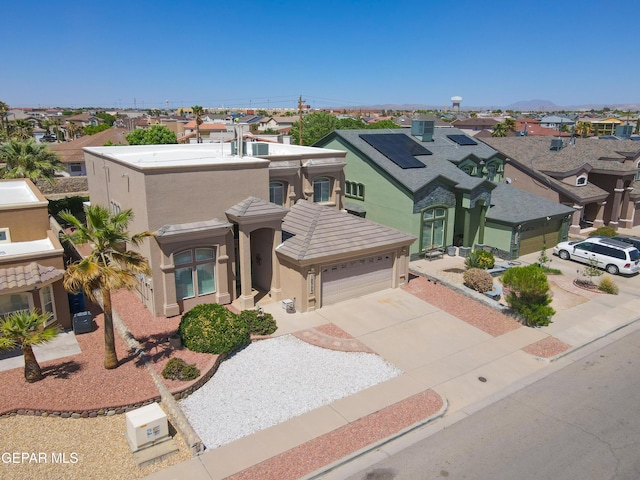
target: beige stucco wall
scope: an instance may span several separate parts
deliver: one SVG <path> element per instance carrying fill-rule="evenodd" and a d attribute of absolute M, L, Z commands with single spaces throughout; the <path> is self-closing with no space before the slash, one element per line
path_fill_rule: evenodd
<path fill-rule="evenodd" d="M 554 202 L 560 202 L 560 196 L 557 192 L 542 182 L 534 179 L 511 163 L 505 163 L 505 178 L 512 178 L 511 186 L 542 197 Z"/>

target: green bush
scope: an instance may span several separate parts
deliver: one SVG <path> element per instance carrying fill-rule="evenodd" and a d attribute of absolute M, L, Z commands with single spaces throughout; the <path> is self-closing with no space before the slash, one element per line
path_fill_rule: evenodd
<path fill-rule="evenodd" d="M 262 312 L 255 310 L 244 310 L 239 315 L 242 320 L 247 324 L 250 334 L 261 335 L 269 335 L 275 332 L 277 328 L 276 322 L 271 314 Z"/>
<path fill-rule="evenodd" d="M 608 276 L 604 276 L 600 281 L 598 287 L 599 290 L 609 294 L 617 295 L 619 292 L 619 288 L 612 279 Z"/>
<path fill-rule="evenodd" d="M 603 226 L 598 228 L 589 234 L 590 237 L 595 236 L 612 237 L 616 235 L 617 234 L 616 230 L 612 227 L 608 226 Z"/>
<path fill-rule="evenodd" d="M 544 326 L 550 323 L 550 319 L 555 313 L 554 309 L 549 306 L 551 299 L 548 294 L 549 286 L 546 275 L 543 270 L 536 264 L 520 267 L 513 267 L 505 272 L 502 278 L 502 284 L 510 290 L 505 299 L 513 311 L 522 318 L 528 326 Z"/>
<path fill-rule="evenodd" d="M 203 304 L 195 307 L 185 314 L 181 320 L 178 332 L 185 347 L 193 351 L 206 353 L 219 354 L 228 353 L 236 350 L 249 343 L 250 339 L 249 329 L 245 321 L 222 305 L 216 304 Z"/>
<path fill-rule="evenodd" d="M 471 268 L 463 273 L 463 281 L 465 286 L 481 293 L 485 293 L 493 289 L 493 278 L 486 270 L 478 268 Z"/>
<path fill-rule="evenodd" d="M 187 381 L 196 379 L 200 376 L 200 372 L 195 364 L 188 364 L 183 360 L 179 358 L 172 358 L 167 363 L 162 372 L 162 376 L 167 379 Z"/>
<path fill-rule="evenodd" d="M 476 250 L 471 252 L 465 261 L 465 266 L 469 268 L 492 269 L 495 265 L 495 258 L 493 253 L 487 251 L 481 250 Z"/>

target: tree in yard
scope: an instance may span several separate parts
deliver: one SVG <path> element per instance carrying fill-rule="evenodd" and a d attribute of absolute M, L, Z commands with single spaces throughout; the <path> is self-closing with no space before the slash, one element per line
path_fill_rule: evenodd
<path fill-rule="evenodd" d="M 45 326 L 46 322 L 51 318 L 51 314 L 25 310 L 11 313 L 0 321 L 0 350 L 9 350 L 18 347 L 22 350 L 25 364 L 24 375 L 27 382 L 32 383 L 42 379 L 42 374 L 40 366 L 34 354 L 32 346 L 45 343 L 54 339 L 58 334 L 60 330 L 57 326 Z"/>
<path fill-rule="evenodd" d="M 508 135 L 508 131 L 509 131 L 505 123 L 499 123 L 494 126 L 492 134 L 493 137 L 505 137 Z"/>
<path fill-rule="evenodd" d="M 35 182 L 40 179 L 44 179 L 53 184 L 53 181 L 56 169 L 64 169 L 56 153 L 52 151 L 44 144 L 37 143 L 33 138 L 25 141 L 16 139 L 11 139 L 0 147 L 0 162 L 5 163 L 4 167 L 0 168 L 0 177 L 5 178 L 28 178 Z"/>
<path fill-rule="evenodd" d="M 201 117 L 204 112 L 204 110 L 202 106 L 196 105 L 191 107 L 193 113 L 195 117 L 196 129 L 196 135 L 197 143 L 202 143 L 202 140 L 200 134 L 200 126 L 203 122 Z"/>
<path fill-rule="evenodd" d="M 8 123 L 8 137 L 13 138 L 25 140 L 29 139 L 33 137 L 33 125 L 26 120 L 22 119 L 18 119 Z"/>
<path fill-rule="evenodd" d="M 542 326 L 550 324 L 550 319 L 555 313 L 554 309 L 550 306 L 551 299 L 548 294 L 550 288 L 546 275 L 541 267 L 535 264 L 522 267 L 513 267 L 506 271 L 502 278 L 502 283 L 509 291 L 506 297 L 507 302 L 514 312 L 524 319 L 525 323 L 529 326 Z"/>
<path fill-rule="evenodd" d="M 336 129 L 338 125 L 338 119 L 333 115 L 323 112 L 314 112 L 303 117 L 302 122 L 302 145 L 312 145 L 323 137 Z M 290 133 L 292 139 L 292 143 L 298 144 L 299 140 L 299 136 L 300 126 L 299 122 L 295 122 L 292 126 Z"/>
<path fill-rule="evenodd" d="M 163 144 L 176 144 L 177 142 L 176 134 L 163 125 L 153 125 L 149 130 L 137 129 L 125 136 L 130 145 L 140 145 Z"/>
<path fill-rule="evenodd" d="M 511 131 L 515 132 L 516 126 L 516 122 L 514 118 L 508 117 L 509 118 L 505 118 L 504 124 L 505 124 L 507 131 Z"/>
<path fill-rule="evenodd" d="M 74 140 L 79 132 L 80 132 L 80 128 L 76 125 L 74 121 L 69 121 L 67 125 L 67 130 L 70 140 Z"/>
<path fill-rule="evenodd" d="M 365 128 L 372 129 L 396 129 L 403 128 L 390 120 L 382 120 L 380 121 L 369 125 Z"/>
<path fill-rule="evenodd" d="M 575 132 L 583 138 L 587 138 L 592 131 L 592 124 L 589 122 L 582 121 L 578 121 L 576 125 Z"/>
<path fill-rule="evenodd" d="M 75 244 L 91 244 L 94 248 L 89 255 L 70 265 L 65 272 L 64 285 L 67 290 L 73 293 L 77 293 L 82 290 L 94 302 L 101 298 L 104 317 L 105 357 L 104 368 L 112 369 L 118 366 L 114 334 L 111 297 L 111 292 L 115 289 L 123 288 L 132 289 L 136 286 L 139 274 L 147 275 L 151 272 L 146 258 L 137 252 L 125 249 L 127 241 L 137 247 L 143 239 L 154 234 L 147 231 L 132 235 L 126 230 L 133 217 L 133 210 L 126 210 L 116 214 L 110 214 L 107 208 L 97 205 L 92 205 L 86 208 L 86 225 L 68 212 L 61 212 L 60 217 L 75 229 L 72 233 L 64 234 L 62 238 Z"/>
<path fill-rule="evenodd" d="M 5 102 L 0 101 L 0 141 L 7 136 L 7 126 L 6 118 L 8 113 L 9 107 Z"/>

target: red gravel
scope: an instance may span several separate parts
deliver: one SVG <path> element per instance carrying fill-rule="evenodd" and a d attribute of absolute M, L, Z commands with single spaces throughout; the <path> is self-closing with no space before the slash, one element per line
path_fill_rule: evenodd
<path fill-rule="evenodd" d="M 408 427 L 437 413 L 443 406 L 443 399 L 432 390 L 427 390 L 372 414 L 350 423 L 318 438 L 309 441 L 281 454 L 229 477 L 230 480 L 294 480 L 347 456 L 371 444 L 382 440 Z"/>
<path fill-rule="evenodd" d="M 350 334 L 345 331 L 332 323 L 321 325 L 314 327 L 314 329 L 329 336 L 336 338 L 341 338 L 345 339 L 354 338 Z"/>
<path fill-rule="evenodd" d="M 564 352 L 572 346 L 554 337 L 550 336 L 549 337 L 542 339 L 523 348 L 522 350 L 527 353 L 536 356 L 544 358 L 549 358 Z"/>
<path fill-rule="evenodd" d="M 120 363 L 117 369 L 104 370 L 104 343 L 103 314 L 97 307 L 91 306 L 97 326 L 96 330 L 76 337 L 82 353 L 76 355 L 41 363 L 44 379 L 31 385 L 25 381 L 23 367 L 0 372 L 0 383 L 2 390 L 0 397 L 0 414 L 21 409 L 54 412 L 95 410 L 125 406 L 142 402 L 160 396 L 148 370 L 137 357 L 133 357 L 120 337 L 116 333 L 116 349 Z M 214 355 L 194 353 L 186 349 L 174 351 L 169 347 L 168 337 L 177 330 L 180 318 L 152 317 L 150 313 L 132 293 L 127 291 L 113 292 L 113 306 L 133 334 L 147 351 L 156 371 L 160 372 L 170 358 L 177 356 L 189 363 L 195 363 L 203 375 L 215 359 Z M 165 381 L 165 385 L 172 391 L 186 387 L 193 382 Z"/>
<path fill-rule="evenodd" d="M 403 287 L 406 291 L 442 310 L 495 337 L 499 336 L 521 327 L 522 324 L 502 313 L 480 303 L 441 284 L 432 282 L 421 276 L 412 276 L 407 286 Z"/>

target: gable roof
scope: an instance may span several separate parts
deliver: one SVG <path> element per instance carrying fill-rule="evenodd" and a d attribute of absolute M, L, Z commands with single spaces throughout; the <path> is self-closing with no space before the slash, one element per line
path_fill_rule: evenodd
<path fill-rule="evenodd" d="M 85 135 L 68 142 L 60 143 L 54 143 L 49 145 L 50 149 L 59 153 L 62 162 L 69 163 L 84 162 L 84 153 L 82 149 L 85 147 L 90 147 L 103 146 L 108 143 L 129 145 L 126 136 L 129 132 L 126 129 L 113 127 L 93 135 Z"/>
<path fill-rule="evenodd" d="M 277 253 L 297 261 L 305 261 L 322 259 L 340 256 L 346 253 L 361 253 L 365 255 L 371 251 L 379 251 L 381 247 L 395 248 L 404 245 L 408 246 L 415 241 L 416 237 L 393 228 L 384 226 L 357 216 L 325 206 L 303 200 L 299 200 L 290 210 L 284 218 L 282 229 L 294 235 L 275 248 Z"/>
<path fill-rule="evenodd" d="M 414 194 L 439 177 L 447 178 L 455 184 L 458 189 L 471 190 L 484 183 L 491 184 L 486 179 L 470 176 L 456 167 L 458 163 L 473 154 L 479 159 L 486 160 L 494 157 L 498 152 L 484 143 L 478 141 L 476 145 L 460 145 L 448 138 L 448 135 L 465 135 L 461 130 L 454 128 L 435 128 L 432 142 L 421 142 L 405 129 L 357 130 L 336 130 L 319 141 L 314 145 L 321 146 L 338 137 L 366 156 L 380 169 L 384 171 L 408 190 Z M 362 139 L 360 135 L 373 135 L 389 134 L 404 135 L 417 144 L 426 147 L 432 154 L 413 157 L 426 166 L 419 168 L 403 169 Z"/>

